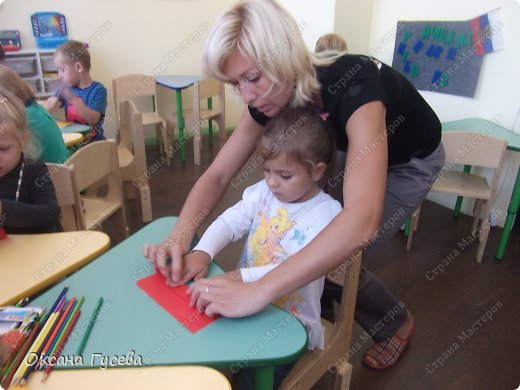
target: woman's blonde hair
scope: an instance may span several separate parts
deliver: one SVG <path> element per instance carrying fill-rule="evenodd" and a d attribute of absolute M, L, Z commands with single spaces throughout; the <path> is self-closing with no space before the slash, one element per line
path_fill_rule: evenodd
<path fill-rule="evenodd" d="M 295 88 L 289 106 L 304 106 L 310 103 L 320 87 L 314 67 L 314 57 L 305 45 L 301 36 L 299 27 L 291 15 L 283 7 L 273 0 L 242 0 L 230 10 L 225 13 L 215 22 L 206 39 L 202 60 L 202 70 L 207 76 L 226 82 L 231 82 L 223 72 L 223 66 L 228 57 L 236 52 L 255 61 L 257 65 L 257 71 L 261 71 L 275 84 L 289 88 Z"/>
<path fill-rule="evenodd" d="M 5 91 L 6 90 L 10 92 L 20 99 L 24 104 L 28 104 L 32 103 L 35 99 L 35 95 L 34 91 L 30 88 L 18 74 L 6 66 L 0 64 L 0 88 Z"/>
<path fill-rule="evenodd" d="M 317 40 L 315 48 L 315 53 L 318 53 L 326 51 L 333 51 L 340 52 L 346 55 L 347 51 L 347 44 L 345 40 L 339 35 L 334 33 L 328 33 L 324 34 Z"/>
<path fill-rule="evenodd" d="M 0 133 L 10 132 L 17 137 L 24 152 L 28 156 L 34 158 L 38 156 L 38 148 L 29 133 L 25 106 L 21 100 L 8 90 L 0 88 Z"/>

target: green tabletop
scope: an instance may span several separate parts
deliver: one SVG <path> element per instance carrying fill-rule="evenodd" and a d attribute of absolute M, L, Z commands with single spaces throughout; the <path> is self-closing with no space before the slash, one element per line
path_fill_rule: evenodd
<path fill-rule="evenodd" d="M 141 253 L 144 243 L 155 243 L 164 240 L 177 219 L 169 217 L 156 220 L 73 275 L 67 278 L 37 298 L 30 304 L 50 307 L 65 285 L 70 285 L 68 297 L 85 295 L 85 299 L 78 322 L 62 354 L 73 355 L 77 349 L 91 313 L 100 297 L 104 297 L 104 303 L 84 350 L 82 364 L 64 364 L 60 368 L 85 368 L 102 366 L 101 356 L 125 356 L 130 353 L 135 357 L 140 355 L 144 366 L 193 364 L 217 367 L 257 367 L 260 372 L 272 374 L 269 366 L 287 363 L 295 360 L 306 350 L 307 334 L 302 324 L 291 315 L 271 305 L 256 315 L 238 319 L 220 318 L 193 335 L 137 286 L 136 281 L 153 273 L 154 269 Z M 213 263 L 209 274 L 221 273 L 220 269 Z"/>
<path fill-rule="evenodd" d="M 495 137 L 507 141 L 508 144 L 507 149 L 515 151 L 520 151 L 520 135 L 500 126 L 498 123 L 484 119 L 478 118 L 469 118 L 467 119 L 459 120 L 442 123 L 442 131 L 455 131 L 466 130 L 480 133 Z"/>

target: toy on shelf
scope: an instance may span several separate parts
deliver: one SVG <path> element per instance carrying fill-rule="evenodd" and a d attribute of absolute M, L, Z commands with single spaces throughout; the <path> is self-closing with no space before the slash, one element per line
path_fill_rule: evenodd
<path fill-rule="evenodd" d="M 36 38 L 36 43 L 38 48 L 47 49 L 51 49 L 56 48 L 68 40 L 67 35 L 67 28 L 64 14 L 52 12 L 41 12 L 31 15 L 31 18 L 33 33 Z"/>
<path fill-rule="evenodd" d="M 22 48 L 21 44 L 20 33 L 18 30 L 4 30 L 0 32 L 0 43 L 2 46 L 4 51 L 18 51 Z"/>

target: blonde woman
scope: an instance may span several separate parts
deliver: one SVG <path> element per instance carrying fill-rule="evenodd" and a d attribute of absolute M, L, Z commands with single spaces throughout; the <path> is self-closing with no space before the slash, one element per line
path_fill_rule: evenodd
<path fill-rule="evenodd" d="M 358 248 L 364 247 L 366 256 L 408 218 L 427 193 L 444 160 L 441 138 L 441 125 L 435 113 L 407 80 L 388 66 L 366 56 L 325 54 L 315 57 L 305 46 L 297 24 L 287 11 L 273 0 L 250 0 L 240 2 L 217 20 L 206 41 L 202 62 L 203 70 L 210 76 L 235 86 L 247 105 L 233 133 L 211 165 L 194 186 L 168 239 L 161 244 L 144 246 L 145 254 L 174 285 L 185 283 L 192 278 L 198 279 L 190 288 L 192 302 L 209 315 L 218 313 L 230 317 L 246 316 L 259 311 L 272 301 L 295 290 L 339 266 Z M 344 169 L 328 184 L 342 186 L 344 197 L 343 210 L 319 235 L 304 248 L 257 281 L 249 283 L 204 278 L 208 268 L 207 262 L 185 261 L 195 229 L 193 221 L 200 222 L 217 204 L 231 181 L 251 156 L 267 122 L 288 106 L 309 106 L 321 111 L 334 129 L 337 149 L 345 157 Z M 360 278 L 355 320 L 373 337 L 375 343 L 365 354 L 363 362 L 374 369 L 385 369 L 395 364 L 413 335 L 413 319 L 403 303 L 393 296 L 373 274 L 364 268 Z"/>

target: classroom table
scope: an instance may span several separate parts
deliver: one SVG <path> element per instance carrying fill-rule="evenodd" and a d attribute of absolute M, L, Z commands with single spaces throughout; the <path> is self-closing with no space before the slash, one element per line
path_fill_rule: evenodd
<path fill-rule="evenodd" d="M 74 145 L 80 143 L 84 136 L 80 133 L 62 133 L 62 136 L 66 147 L 69 147 Z"/>
<path fill-rule="evenodd" d="M 45 382 L 41 384 L 42 372 L 33 373 L 27 384 L 30 390 L 72 390 L 110 389 L 140 390 L 145 389 L 163 389 L 167 388 L 176 389 L 203 390 L 230 390 L 231 386 L 226 377 L 218 371 L 209 367 L 197 366 L 186 366 L 164 367 L 126 368 L 107 370 L 94 369 L 72 370 L 53 370 Z"/>
<path fill-rule="evenodd" d="M 442 124 L 442 131 L 448 131 L 465 130 L 495 137 L 507 141 L 507 149 L 516 152 L 520 152 L 520 135 L 513 132 L 502 127 L 495 122 L 479 118 L 468 118 L 468 119 L 446 122 Z M 511 230 L 520 205 L 520 168 L 519 166 L 509 205 L 503 231 L 497 252 L 495 258 L 500 261 L 503 258 Z M 462 197 L 458 197 L 454 212 L 458 216 L 462 201 Z M 469 172 L 472 167 L 464 167 L 465 172 Z"/>
<path fill-rule="evenodd" d="M 0 306 L 14 304 L 21 299 L 31 296 L 87 263 L 108 249 L 110 245 L 110 239 L 105 233 L 94 231 L 77 231 L 75 232 L 68 232 L 41 234 L 19 235 L 9 234 L 6 239 L 0 241 Z"/>
<path fill-rule="evenodd" d="M 90 131 L 91 130 L 91 126 L 84 124 L 74 123 L 57 120 L 58 127 L 59 127 L 62 133 L 85 133 Z"/>
<path fill-rule="evenodd" d="M 202 365 L 211 367 L 236 369 L 248 366 L 254 368 L 256 387 L 263 389 L 272 388 L 273 366 L 293 362 L 306 350 L 307 334 L 302 324 L 290 314 L 272 305 L 252 316 L 234 319 L 222 317 L 193 334 L 136 285 L 136 281 L 155 272 L 154 268 L 142 254 L 143 244 L 159 242 L 165 239 L 176 221 L 175 217 L 166 217 L 154 221 L 77 272 L 47 291 L 31 303 L 37 306 L 50 306 L 65 285 L 69 285 L 68 296 L 85 297 L 78 322 L 62 354 L 71 357 L 76 351 L 87 322 L 99 298 L 103 296 L 104 302 L 84 350 L 83 361 L 59 366 L 54 369 L 67 368 L 86 368 L 99 367 L 101 358 L 95 356 L 120 357 L 131 353 L 133 357 L 127 361 L 131 365 L 155 366 L 172 365 Z M 209 270 L 210 275 L 221 273 L 220 268 L 213 262 Z"/>
<path fill-rule="evenodd" d="M 185 162 L 185 153 L 184 149 L 185 143 L 184 129 L 185 125 L 183 113 L 182 98 L 182 90 L 188 88 L 203 78 L 197 75 L 180 76 L 170 75 L 165 75 L 161 76 L 156 76 L 156 84 L 176 91 L 177 120 L 179 135 L 180 151 L 181 161 Z"/>

